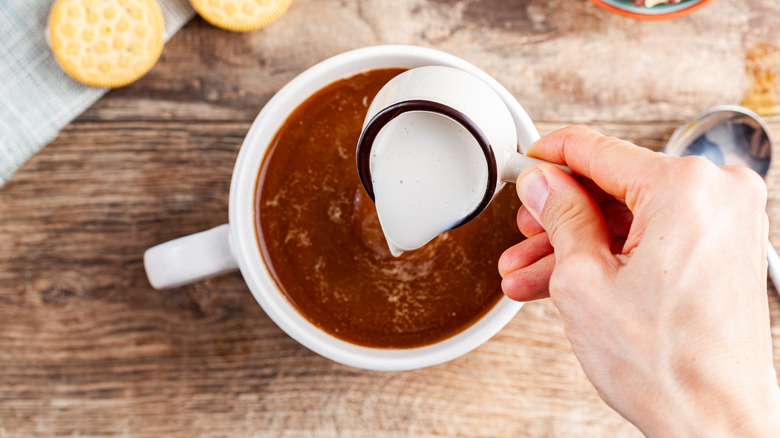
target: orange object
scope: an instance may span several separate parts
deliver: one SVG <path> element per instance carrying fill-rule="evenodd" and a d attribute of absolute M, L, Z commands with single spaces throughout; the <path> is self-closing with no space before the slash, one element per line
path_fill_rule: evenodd
<path fill-rule="evenodd" d="M 661 20 L 666 20 L 683 17 L 692 13 L 700 9 L 713 2 L 715 0 L 703 0 L 686 8 L 667 13 L 657 14 L 643 14 L 622 9 L 614 6 L 601 0 L 590 0 L 595 4 L 603 9 L 622 16 L 638 20 L 656 21 Z"/>

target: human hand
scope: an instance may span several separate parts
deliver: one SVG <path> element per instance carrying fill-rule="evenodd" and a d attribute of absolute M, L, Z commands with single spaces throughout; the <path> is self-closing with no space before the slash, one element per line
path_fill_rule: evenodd
<path fill-rule="evenodd" d="M 518 228 L 529 238 L 506 251 L 499 261 L 503 291 L 511 298 L 524 301 L 550 296 L 561 314 L 567 336 L 584 371 L 604 400 L 648 436 L 780 436 L 780 391 L 773 365 L 766 288 L 766 249 L 768 222 L 765 211 L 766 187 L 758 175 L 743 167 L 718 167 L 699 157 L 673 158 L 579 127 L 569 127 L 552 133 L 531 146 L 527 155 L 567 165 L 584 178 L 581 184 L 552 165 L 540 164 L 527 169 L 518 177 L 517 192 L 524 205 L 518 213 Z"/>

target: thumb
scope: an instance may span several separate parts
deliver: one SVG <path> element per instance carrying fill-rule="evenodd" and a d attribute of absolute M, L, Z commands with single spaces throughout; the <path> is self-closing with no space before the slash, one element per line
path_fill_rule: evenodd
<path fill-rule="evenodd" d="M 597 204 L 584 187 L 573 178 L 554 166 L 547 164 L 536 164 L 527 168 L 519 175 L 517 183 L 517 192 L 524 206 L 546 231 L 555 254 L 556 262 L 576 254 L 591 253 L 592 256 L 601 257 L 605 254 L 610 254 L 610 235 L 600 209 Z"/>

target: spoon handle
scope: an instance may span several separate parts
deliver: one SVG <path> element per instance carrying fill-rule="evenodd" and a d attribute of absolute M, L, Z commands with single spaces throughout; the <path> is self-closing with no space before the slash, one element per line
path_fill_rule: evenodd
<path fill-rule="evenodd" d="M 767 247 L 768 273 L 777 291 L 780 292 L 780 257 L 770 240 Z"/>

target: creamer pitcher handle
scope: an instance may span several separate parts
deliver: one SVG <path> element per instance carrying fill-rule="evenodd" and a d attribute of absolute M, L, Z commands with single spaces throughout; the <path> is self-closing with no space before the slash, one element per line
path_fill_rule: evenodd
<path fill-rule="evenodd" d="M 223 224 L 212 229 L 179 238 L 157 245 L 146 250 L 144 254 L 144 266 L 150 284 L 156 289 L 165 289 L 177 287 L 238 270 L 238 265 L 231 248 L 229 224 Z"/>
<path fill-rule="evenodd" d="M 501 173 L 501 179 L 505 182 L 515 183 L 520 173 L 527 167 L 531 165 L 540 163 L 551 164 L 561 169 L 569 175 L 573 175 L 573 173 L 569 167 L 554 163 L 550 163 L 546 161 L 529 157 L 518 152 L 513 152 L 508 157 Z"/>

